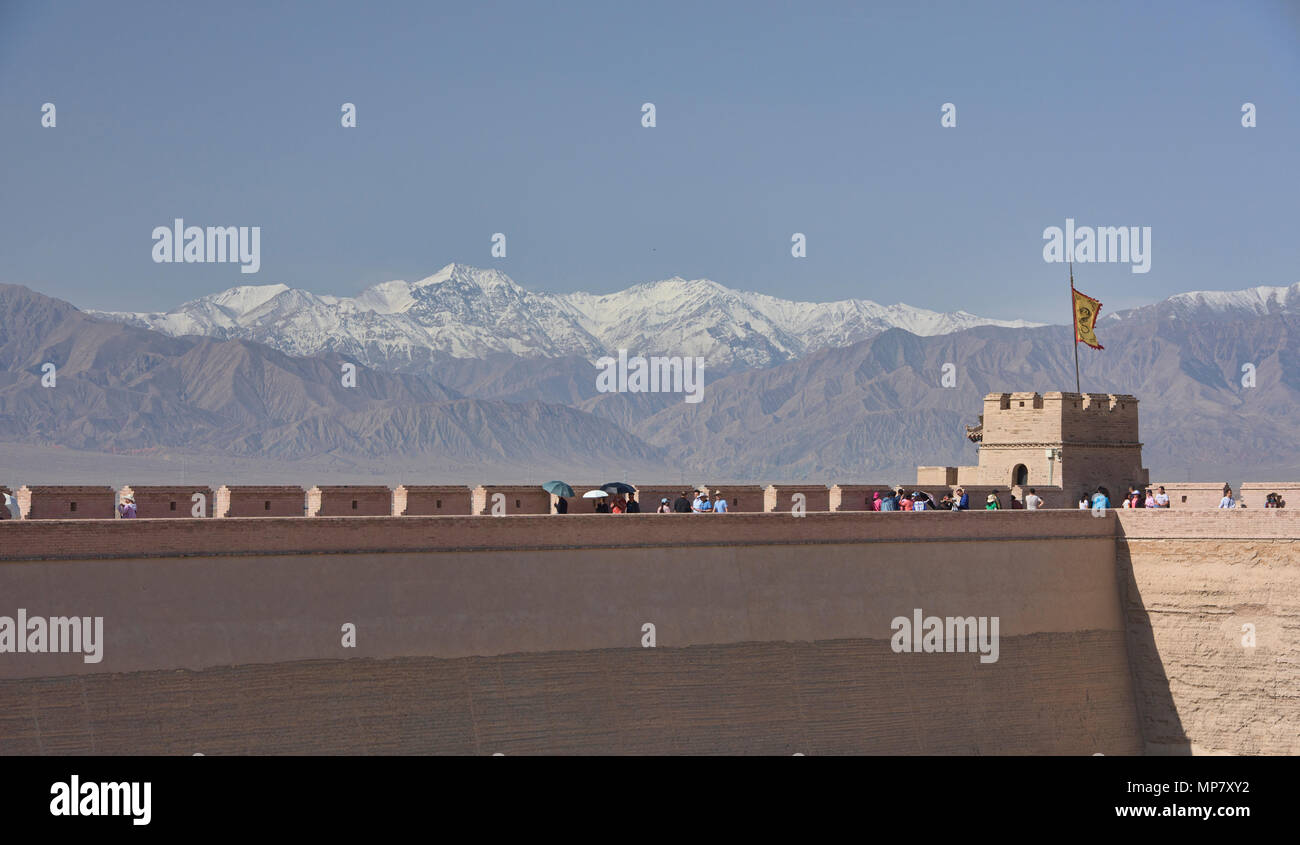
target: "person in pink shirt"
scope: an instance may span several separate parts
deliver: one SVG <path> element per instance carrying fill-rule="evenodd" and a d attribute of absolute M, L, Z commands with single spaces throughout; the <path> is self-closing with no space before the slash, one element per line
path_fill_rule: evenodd
<path fill-rule="evenodd" d="M 881 510 L 881 495 L 879 491 L 875 491 L 873 500 L 871 504 L 871 510 L 878 512 Z"/>

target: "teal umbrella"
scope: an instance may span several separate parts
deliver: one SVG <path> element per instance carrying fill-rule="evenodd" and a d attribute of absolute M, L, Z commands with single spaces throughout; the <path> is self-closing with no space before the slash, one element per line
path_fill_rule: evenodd
<path fill-rule="evenodd" d="M 549 481 L 542 485 L 542 488 L 553 495 L 566 498 L 575 496 L 575 490 L 568 484 L 561 481 Z"/>

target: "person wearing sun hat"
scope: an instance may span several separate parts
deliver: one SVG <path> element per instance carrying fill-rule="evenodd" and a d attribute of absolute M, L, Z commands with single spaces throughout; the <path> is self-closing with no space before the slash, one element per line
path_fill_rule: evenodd
<path fill-rule="evenodd" d="M 724 513 L 728 512 L 728 504 L 726 499 L 724 498 L 721 490 L 715 489 L 713 492 L 714 501 L 713 508 L 713 513 Z"/>
<path fill-rule="evenodd" d="M 667 497 L 662 498 L 659 506 L 656 512 L 660 514 L 666 514 L 674 512 Z"/>
<path fill-rule="evenodd" d="M 987 499 L 986 510 L 993 510 L 1002 509 L 997 494 L 992 492 L 988 494 Z"/>

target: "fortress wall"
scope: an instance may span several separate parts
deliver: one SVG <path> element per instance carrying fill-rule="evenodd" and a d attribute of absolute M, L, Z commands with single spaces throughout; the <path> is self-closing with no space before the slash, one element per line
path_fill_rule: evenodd
<path fill-rule="evenodd" d="M 519 654 L 454 659 L 420 658 L 332 660 L 222 667 L 199 672 L 171 671 L 0 681 L 0 754 L 511 754 L 779 754 L 1138 754 L 1132 699 L 1116 681 L 1114 665 L 1125 660 L 1122 638 L 1096 632 L 1071 635 L 1047 634 L 1004 640 L 1003 658 L 992 670 L 963 654 L 894 655 L 882 641 L 777 642 Z"/>
<path fill-rule="evenodd" d="M 1152 484 L 1153 489 L 1164 486 L 1170 499 L 1170 509 L 1216 509 L 1223 495 L 1223 482 L 1163 482 L 1157 481 Z"/>
<path fill-rule="evenodd" d="M 804 498 L 803 504 L 807 512 L 830 510 L 830 489 L 823 485 L 799 484 L 773 484 L 764 489 L 763 511 L 788 514 L 793 510 L 796 494 L 801 494 Z"/>
<path fill-rule="evenodd" d="M 1139 441 L 1139 429 L 1138 400 L 1129 395 L 1083 394 L 1083 400 L 1068 392 L 1061 403 L 1062 429 L 1063 439 L 1108 443 L 1135 443 Z M 1080 404 L 1079 408 L 1073 408 L 1076 401 Z"/>
<path fill-rule="evenodd" d="M 538 485 L 479 485 L 473 489 L 471 512 L 477 515 L 491 515 L 494 503 L 499 501 L 503 506 L 505 515 L 545 515 L 553 513 L 552 496 Z"/>
<path fill-rule="evenodd" d="M 314 486 L 306 492 L 306 511 L 308 516 L 390 516 L 393 512 L 393 492 L 387 487 L 376 485 L 344 485 L 340 486 Z"/>
<path fill-rule="evenodd" d="M 1057 514 L 986 514 L 968 520 L 947 514 L 734 514 L 725 518 L 568 516 L 161 520 L 3 524 L 5 555 L 23 558 L 44 546 L 65 554 L 61 561 L 13 560 L 0 564 L 0 613 L 103 615 L 104 662 L 86 665 L 78 655 L 0 655 L 0 753 L 208 753 L 328 752 L 505 753 L 596 751 L 615 753 L 1137 753 L 1142 749 L 1115 572 L 1115 520 L 1063 511 Z M 926 615 L 1000 617 L 999 660 L 985 665 L 976 653 L 894 654 L 891 621 L 920 607 Z M 357 649 L 341 648 L 340 625 L 357 625 Z M 642 625 L 656 625 L 657 648 L 641 648 Z"/>
<path fill-rule="evenodd" d="M 1300 511 L 1113 511 L 1100 519 L 1081 512 L 950 514 L 736 514 L 723 518 L 541 516 L 0 522 L 0 615 L 103 615 L 104 661 L 86 665 L 79 655 L 0 654 L 0 753 L 456 753 L 598 751 L 613 753 L 1299 753 Z M 936 615 L 1000 616 L 999 662 L 980 665 L 977 654 L 896 654 L 889 648 L 890 621 L 915 607 Z M 357 624 L 357 649 L 341 648 L 340 624 Z M 657 649 L 639 647 L 645 622 L 656 625 Z M 1254 625 L 1255 647 L 1243 645 L 1243 624 Z"/>
<path fill-rule="evenodd" d="M 1149 479 L 1149 472 L 1141 466 L 1141 455 L 1137 449 L 1123 449 L 1094 446 L 1073 446 L 1065 449 L 1062 460 L 1056 471 L 1057 484 L 1063 476 L 1067 479 L 1066 486 L 1075 497 L 1083 489 L 1094 491 L 1098 485 L 1106 485 L 1115 501 L 1122 498 L 1130 484 L 1145 485 Z"/>
<path fill-rule="evenodd" d="M 74 520 L 111 519 L 116 517 L 116 501 L 117 493 L 112 487 L 83 485 L 24 485 L 13 495 L 25 520 Z"/>
<path fill-rule="evenodd" d="M 1122 538 L 1118 548 L 1118 565 L 1129 634 L 1130 652 L 1147 750 L 1152 753 L 1300 754 L 1300 518 L 1300 514 L 1263 509 L 1246 511 L 1178 512 L 1117 511 Z M 1243 624 L 1253 626 L 1255 646 L 1244 645 Z"/>
<path fill-rule="evenodd" d="M 469 515 L 472 511 L 472 492 L 467 486 L 441 485 L 400 485 L 393 490 L 392 503 L 392 516 L 443 515 Z"/>
<path fill-rule="evenodd" d="M 1247 482 L 1241 484 L 1239 494 L 1250 508 L 1265 508 L 1267 494 L 1274 493 L 1280 494 L 1288 507 L 1300 507 L 1300 485 L 1295 482 Z"/>
<path fill-rule="evenodd" d="M 213 489 L 202 486 L 162 486 L 128 485 L 121 488 L 119 492 L 120 497 L 132 496 L 137 506 L 137 516 L 143 518 L 203 518 L 193 516 L 196 504 L 201 505 L 200 513 L 205 517 L 211 514 L 214 501 Z M 202 497 L 197 504 L 192 498 L 197 494 Z"/>
<path fill-rule="evenodd" d="M 1078 511 L 1033 515 L 1036 521 L 1016 520 L 1011 512 L 981 514 L 978 521 L 958 522 L 965 515 L 939 511 L 911 514 L 810 512 L 804 518 L 785 513 L 712 515 L 647 513 L 617 516 L 589 514 L 508 516 L 344 517 L 226 519 L 220 521 L 166 520 L 5 521 L 0 527 L 0 574 L 4 561 L 336 553 L 607 548 L 755 545 L 810 545 L 846 543 L 1114 538 L 1114 524 Z"/>

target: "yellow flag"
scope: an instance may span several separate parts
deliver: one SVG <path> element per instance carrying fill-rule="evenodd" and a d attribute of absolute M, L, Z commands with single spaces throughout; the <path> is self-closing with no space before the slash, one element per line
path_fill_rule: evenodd
<path fill-rule="evenodd" d="M 1103 349 L 1094 333 L 1094 328 L 1102 303 L 1077 291 L 1072 288 L 1074 312 L 1074 319 L 1076 343 L 1081 341 L 1095 349 Z"/>

